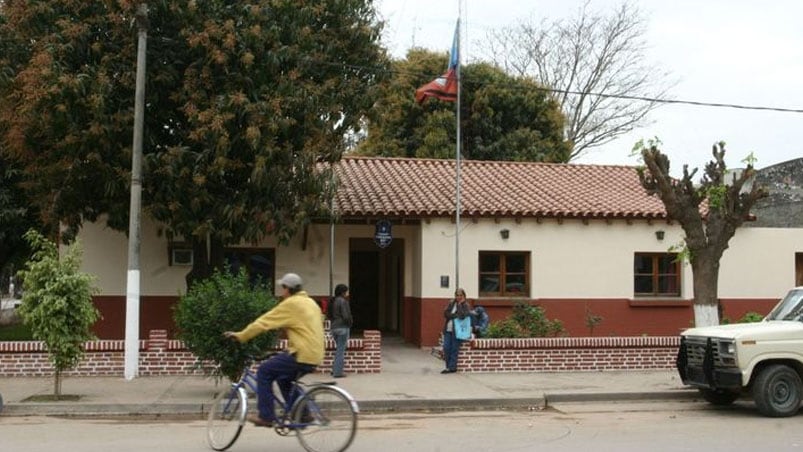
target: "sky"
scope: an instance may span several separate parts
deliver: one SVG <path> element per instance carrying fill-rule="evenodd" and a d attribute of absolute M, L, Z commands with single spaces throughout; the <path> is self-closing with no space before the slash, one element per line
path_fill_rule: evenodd
<path fill-rule="evenodd" d="M 656 64 L 677 83 L 668 93 L 672 99 L 803 110 L 803 27 L 799 24 L 803 13 L 803 0 L 641 0 L 631 2 L 641 10 L 647 22 L 647 61 Z M 792 113 L 667 104 L 653 111 L 648 118 L 650 123 L 580 157 L 574 163 L 635 165 L 639 163 L 631 154 L 634 143 L 640 139 L 660 138 L 662 151 L 669 156 L 673 175 L 679 175 L 683 164 L 702 169 L 711 158 L 711 147 L 717 141 L 726 141 L 726 162 L 730 168 L 744 166 L 742 162 L 751 152 L 759 169 L 803 156 L 803 113 Z M 462 61 L 471 61 L 482 57 L 478 47 L 490 30 L 516 24 L 522 20 L 539 23 L 541 18 L 558 19 L 574 15 L 586 0 L 459 0 L 440 1 L 428 0 L 376 0 L 377 9 L 385 25 L 383 41 L 393 57 L 403 58 L 408 48 L 415 46 L 446 52 L 450 48 L 456 20 L 460 12 L 462 28 Z M 622 3 L 618 0 L 590 0 L 591 10 L 609 11 Z"/>

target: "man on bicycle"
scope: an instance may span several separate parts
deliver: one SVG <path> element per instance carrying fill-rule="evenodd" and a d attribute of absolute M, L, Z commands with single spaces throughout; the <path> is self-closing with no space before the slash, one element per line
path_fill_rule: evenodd
<path fill-rule="evenodd" d="M 282 328 L 285 330 L 288 342 L 287 350 L 261 363 L 257 372 L 258 417 L 249 416 L 249 420 L 257 426 L 272 427 L 275 422 L 274 406 L 275 402 L 271 389 L 272 382 L 276 381 L 286 400 L 291 396 L 292 381 L 300 376 L 314 371 L 324 358 L 324 337 L 322 311 L 315 301 L 302 289 L 302 279 L 296 273 L 287 273 L 277 283 L 282 288 L 281 301 L 272 309 L 259 317 L 239 332 L 225 331 L 224 336 L 245 342 L 266 331 Z"/>

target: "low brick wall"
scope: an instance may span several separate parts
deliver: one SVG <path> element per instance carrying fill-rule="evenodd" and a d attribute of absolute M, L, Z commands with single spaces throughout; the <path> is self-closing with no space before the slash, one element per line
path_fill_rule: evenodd
<path fill-rule="evenodd" d="M 462 343 L 457 369 L 462 372 L 550 372 L 581 371 L 662 370 L 673 369 L 680 340 L 677 336 L 665 337 L 598 337 L 564 338 L 490 339 L 476 339 Z M 194 369 L 195 357 L 184 348 L 181 341 L 168 339 L 166 330 L 152 330 L 147 340 L 140 340 L 140 376 L 200 374 Z M 42 342 L 0 342 L 0 377 L 52 376 L 53 370 Z M 86 355 L 77 368 L 66 373 L 67 376 L 122 376 L 124 369 L 124 340 L 103 340 L 86 343 Z M 382 356 L 380 331 L 364 331 L 363 338 L 349 338 L 345 372 L 350 373 L 380 373 Z M 325 360 L 318 369 L 321 373 L 330 373 L 335 347 L 334 340 L 327 339 Z"/>
<path fill-rule="evenodd" d="M 140 340 L 139 364 L 139 375 L 144 376 L 201 374 L 199 370 L 195 369 L 196 357 L 186 349 L 181 341 L 167 339 L 167 330 L 151 330 L 147 340 Z M 0 342 L 0 377 L 28 377 L 53 376 L 53 371 L 44 344 L 37 341 L 22 341 L 18 342 Z M 122 376 L 124 372 L 124 340 L 100 340 L 85 343 L 86 352 L 82 360 L 76 368 L 65 373 L 65 376 Z M 381 373 L 381 335 L 379 331 L 365 331 L 362 338 L 349 338 L 345 371 L 349 373 Z M 335 347 L 334 340 L 328 339 L 326 345 L 325 361 L 317 368 L 320 373 L 330 373 Z M 283 340 L 277 348 L 281 349 L 285 345 Z"/>
<path fill-rule="evenodd" d="M 457 369 L 462 372 L 556 372 L 644 370 L 664 370 L 673 369 L 680 340 L 679 336 L 669 337 L 598 337 L 565 338 L 487 339 L 474 339 L 463 343 L 460 350 Z M 435 349 L 435 355 L 441 354 L 441 350 Z"/>

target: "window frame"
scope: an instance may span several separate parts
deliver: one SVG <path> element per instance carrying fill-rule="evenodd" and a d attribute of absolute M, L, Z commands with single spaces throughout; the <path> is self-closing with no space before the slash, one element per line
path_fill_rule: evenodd
<path fill-rule="evenodd" d="M 644 299 L 659 298 L 680 298 L 682 295 L 682 271 L 681 262 L 677 253 L 661 252 L 634 252 L 633 257 L 632 275 L 633 293 L 634 298 Z M 636 273 L 636 257 L 649 258 L 652 260 L 650 273 Z M 650 275 L 652 292 L 637 292 L 637 285 L 636 278 Z M 677 290 L 674 292 L 660 292 L 661 283 L 660 285 L 661 278 L 673 277 L 674 275 L 674 280 L 672 283 Z M 675 269 L 674 273 L 660 272 L 660 258 L 671 257 L 671 267 Z"/>
<path fill-rule="evenodd" d="M 478 252 L 478 296 L 485 298 L 531 298 L 531 257 L 532 255 L 530 251 L 514 251 L 510 250 L 502 251 L 495 251 L 483 250 Z M 521 275 L 521 272 L 508 272 L 506 268 L 508 256 L 513 256 L 518 255 L 523 256 L 524 260 L 524 284 L 521 291 L 507 291 L 507 277 L 510 275 Z M 483 258 L 491 255 L 495 255 L 499 257 L 499 272 L 485 272 L 481 271 Z M 498 277 L 498 291 L 482 291 L 482 284 L 483 276 L 493 275 Z"/>

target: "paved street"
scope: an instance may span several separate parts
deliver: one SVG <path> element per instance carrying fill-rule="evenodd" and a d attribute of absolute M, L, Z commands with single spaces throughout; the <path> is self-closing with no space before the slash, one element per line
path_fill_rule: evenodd
<path fill-rule="evenodd" d="M 586 451 L 593 447 L 594 451 L 745 451 L 766 450 L 779 451 L 803 449 L 803 431 L 799 428 L 800 416 L 781 419 L 772 419 L 759 416 L 750 402 L 739 402 L 725 409 L 716 409 L 702 402 L 686 401 L 630 401 L 619 403 L 562 403 L 546 410 L 363 415 L 360 419 L 359 432 L 349 452 L 402 451 L 432 452 L 501 451 Z M 0 450 L 35 452 L 51 452 L 55 450 L 69 450 L 87 452 L 123 452 L 156 449 L 173 452 L 210 450 L 205 443 L 205 422 L 198 420 L 127 418 L 107 419 L 90 419 L 31 417 L 0 418 Z M 277 452 L 302 450 L 295 437 L 280 437 L 270 430 L 246 426 L 237 442 L 230 450 L 237 452 Z"/>

